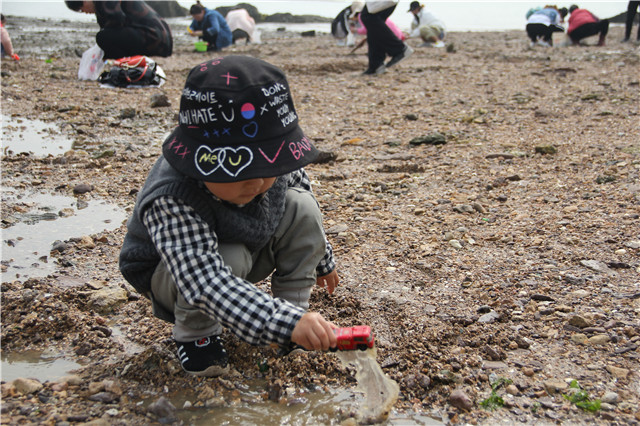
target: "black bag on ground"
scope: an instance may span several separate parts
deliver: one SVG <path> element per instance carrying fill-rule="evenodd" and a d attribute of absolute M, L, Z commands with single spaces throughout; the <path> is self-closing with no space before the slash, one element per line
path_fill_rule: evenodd
<path fill-rule="evenodd" d="M 156 71 L 157 66 L 155 62 L 148 62 L 143 66 L 130 67 L 126 66 L 114 66 L 109 70 L 102 73 L 98 78 L 98 83 L 110 85 L 117 87 L 140 86 L 159 86 L 161 82 L 161 78 Z"/>

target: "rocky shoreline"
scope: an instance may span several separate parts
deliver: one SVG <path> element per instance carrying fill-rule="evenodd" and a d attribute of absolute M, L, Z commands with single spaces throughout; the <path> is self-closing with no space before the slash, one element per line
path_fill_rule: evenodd
<path fill-rule="evenodd" d="M 308 38 L 290 31 L 268 33 L 260 45 L 237 45 L 223 53 L 254 55 L 277 65 L 287 72 L 302 128 L 326 155 L 326 162 L 308 167 L 335 251 L 343 284 L 332 298 L 317 290 L 311 299 L 311 307 L 340 325 L 370 324 L 376 333 L 378 363 L 400 386 L 400 397 L 388 423 L 401 424 L 422 414 L 449 424 L 640 424 L 640 380 L 637 367 L 640 354 L 640 235 L 639 52 L 635 45 L 619 43 L 623 29 L 612 26 L 606 47 L 529 48 L 524 31 L 449 34 L 446 49 L 417 48 L 413 56 L 379 77 L 364 77 L 366 51 L 351 55 L 326 34 Z M 152 317 L 149 303 L 129 287 L 118 272 L 117 257 L 126 228 L 71 237 L 42 260 L 56 264 L 55 274 L 23 280 L 2 276 L 2 354 L 44 350 L 73 357 L 84 366 L 72 375 L 52 381 L 20 380 L 2 383 L 2 424 L 112 424 L 189 423 L 190 412 L 211 415 L 266 404 L 300 408 L 311 391 L 322 393 L 355 387 L 353 371 L 328 354 L 311 352 L 278 359 L 275 349 L 250 347 L 228 332 L 223 336 L 234 367 L 229 375 L 211 380 L 186 376 L 176 360 L 169 325 Z M 61 133 L 75 140 L 73 149 L 61 157 L 2 154 L 2 186 L 72 196 L 81 201 L 104 199 L 130 212 L 147 172 L 158 156 L 163 137 L 175 126 L 180 94 L 187 71 L 208 57 L 193 50 L 193 42 L 176 27 L 175 55 L 157 59 L 167 75 L 167 83 L 157 90 L 100 89 L 95 82 L 77 81 L 78 51 L 90 46 L 95 25 L 25 19 L 15 24 L 14 44 L 23 59 L 18 63 L 2 61 L 2 114 L 26 120 L 35 119 L 58 124 Z M 299 424 L 356 424 L 354 403 L 304 417 Z M 32 208 L 27 201 L 3 201 L 3 228 Z M 189 403 L 169 404 L 171 396 L 188 393 Z M 47 36 L 22 30 L 47 23 Z M 160 95 L 168 101 L 160 105 L 151 102 Z"/>

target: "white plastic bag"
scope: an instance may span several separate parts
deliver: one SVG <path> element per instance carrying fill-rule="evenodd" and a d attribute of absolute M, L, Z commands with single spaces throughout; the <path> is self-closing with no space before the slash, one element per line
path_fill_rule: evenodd
<path fill-rule="evenodd" d="M 387 0 L 375 1 L 369 0 L 371 1 L 366 1 L 367 10 L 372 14 L 374 14 L 387 9 L 395 5 L 399 2 L 396 0 Z"/>
<path fill-rule="evenodd" d="M 78 80 L 96 80 L 101 73 L 104 66 L 103 58 L 104 52 L 97 44 L 84 52 L 81 59 L 78 74 Z"/>

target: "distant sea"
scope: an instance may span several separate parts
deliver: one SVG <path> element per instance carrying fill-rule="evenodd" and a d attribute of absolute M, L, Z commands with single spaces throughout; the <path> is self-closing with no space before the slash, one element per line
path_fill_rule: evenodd
<path fill-rule="evenodd" d="M 525 14 L 530 8 L 547 4 L 556 4 L 560 7 L 568 7 L 574 2 L 514 1 L 424 1 L 420 2 L 438 17 L 444 21 L 449 31 L 495 31 L 519 29 L 524 30 L 526 23 Z M 241 2 L 252 4 L 263 14 L 284 13 L 288 12 L 294 15 L 315 15 L 332 18 L 351 3 L 350 1 L 280 0 L 240 0 L 232 2 L 212 1 L 200 1 L 205 7 L 214 8 L 221 6 L 231 6 Z M 43 0 L 37 1 L 21 0 L 19 1 L 1 1 L 0 6 L 2 13 L 6 15 L 89 21 L 95 20 L 94 16 L 70 11 L 61 0 Z M 601 18 L 609 18 L 625 11 L 628 1 L 574 1 L 581 7 L 586 8 Z M 412 16 L 408 11 L 410 0 L 400 2 L 390 18 L 402 29 L 407 31 L 410 27 Z M 312 24 L 296 25 L 286 24 L 291 29 L 313 29 L 324 32 L 330 32 L 330 24 Z M 178 0 L 179 4 L 188 9 L 195 1 Z M 270 23 L 267 28 L 278 26 Z"/>

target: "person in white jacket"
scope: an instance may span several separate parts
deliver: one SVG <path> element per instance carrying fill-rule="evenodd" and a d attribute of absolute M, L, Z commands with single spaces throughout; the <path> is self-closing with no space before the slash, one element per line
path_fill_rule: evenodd
<path fill-rule="evenodd" d="M 225 19 L 232 32 L 233 43 L 240 39 L 246 39 L 247 44 L 252 41 L 254 41 L 254 33 L 256 25 L 254 18 L 251 17 L 246 9 L 242 8 L 237 8 L 229 11 L 226 16 Z"/>
<path fill-rule="evenodd" d="M 443 39 L 445 38 L 446 32 L 446 28 L 444 23 L 429 11 L 425 10 L 424 5 L 422 5 L 417 1 L 412 1 L 408 12 L 411 12 L 414 16 L 411 26 L 410 38 L 415 37 L 420 37 L 424 42 L 420 47 L 444 47 Z"/>

